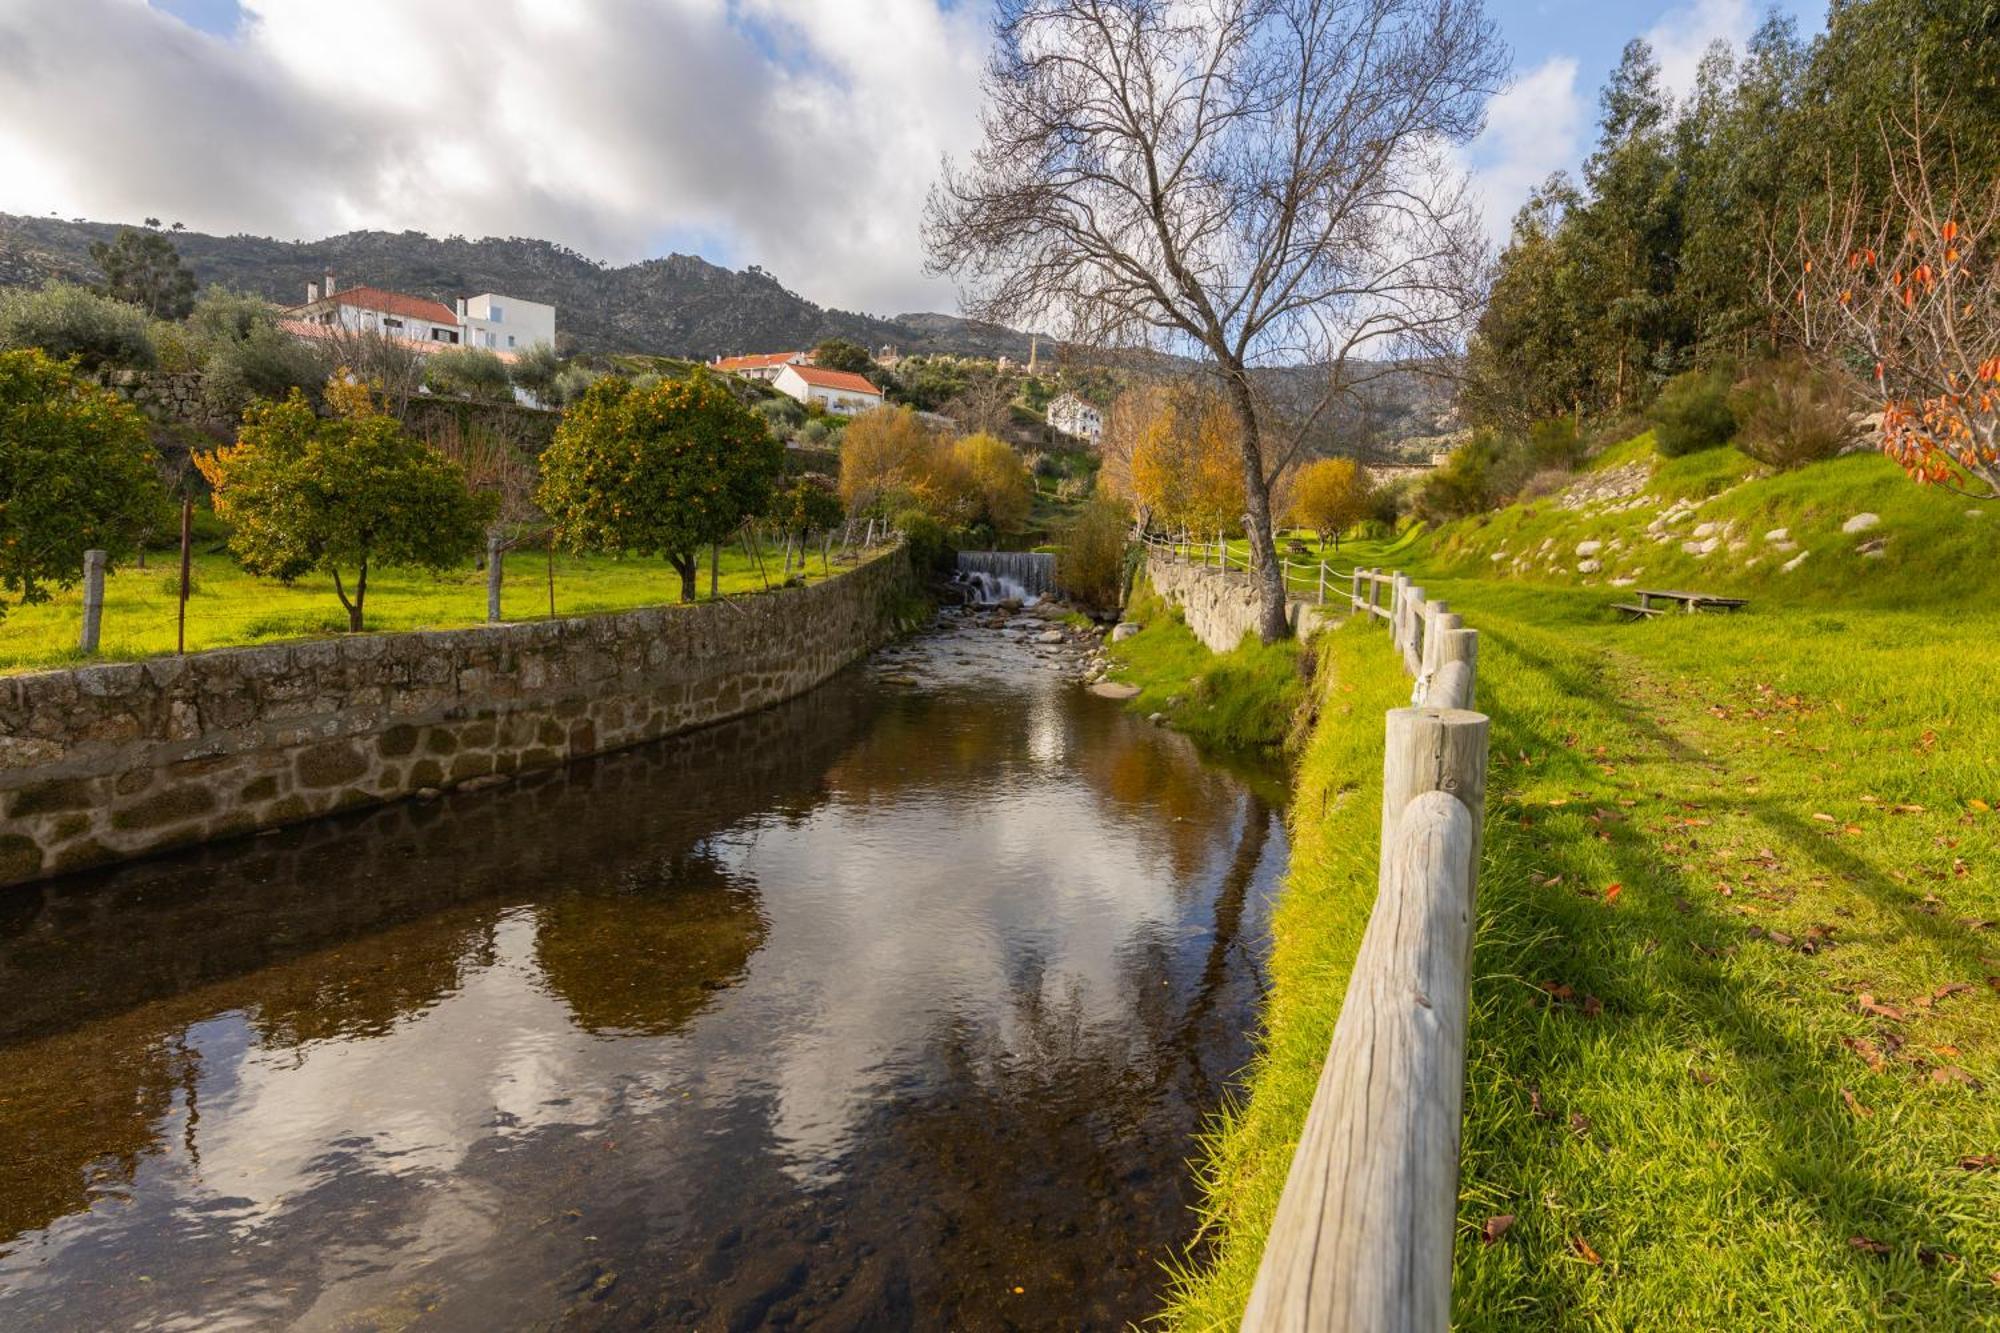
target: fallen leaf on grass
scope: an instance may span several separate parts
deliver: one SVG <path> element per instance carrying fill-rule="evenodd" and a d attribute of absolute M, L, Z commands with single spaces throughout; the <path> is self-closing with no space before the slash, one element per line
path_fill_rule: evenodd
<path fill-rule="evenodd" d="M 1844 1087 L 1840 1089 L 1840 1094 L 1849 1111 L 1860 1118 L 1871 1118 L 1875 1113 L 1866 1106 L 1848 1089 Z"/>
<path fill-rule="evenodd" d="M 1604 900 L 1607 905 L 1615 902 L 1623 890 L 1622 883 L 1613 882 L 1604 889 Z"/>
<path fill-rule="evenodd" d="M 1956 1163 L 1960 1168 L 1969 1171 L 1979 1171 L 2000 1168 L 2000 1154 L 1992 1153 L 1961 1156 Z"/>
<path fill-rule="evenodd" d="M 1932 1082 L 1943 1084 L 1956 1082 L 1977 1091 L 1983 1089 L 1983 1084 L 1962 1068 L 1955 1066 L 1942 1066 L 1931 1071 Z"/>
<path fill-rule="evenodd" d="M 1976 798 L 1968 801 L 1968 808 L 1975 812 L 1982 813 L 1990 812 L 1992 808 L 1988 802 Z"/>
<path fill-rule="evenodd" d="M 1679 913 L 1685 914 L 1693 910 L 1693 905 L 1687 900 L 1678 896 L 1673 899 L 1674 910 Z"/>
<path fill-rule="evenodd" d="M 1933 1267 L 1940 1261 L 1955 1263 L 1959 1262 L 1959 1256 L 1953 1252 L 1935 1249 L 1925 1246 L 1919 1246 L 1917 1250 L 1917 1257 L 1920 1263 L 1927 1267 Z"/>
<path fill-rule="evenodd" d="M 1909 1016 L 1907 1012 L 1895 1006 L 1876 1002 L 1872 994 L 1862 993 L 1857 998 L 1857 1004 L 1862 1012 L 1894 1021 L 1907 1021 Z"/>
<path fill-rule="evenodd" d="M 1590 1018 L 1595 1018 L 1601 1015 L 1603 1011 L 1602 1001 L 1594 995 L 1585 995 L 1581 1005 L 1581 1009 L 1584 1016 Z"/>
<path fill-rule="evenodd" d="M 1489 1246 L 1497 1242 L 1515 1222 L 1515 1215 L 1496 1215 L 1489 1218 L 1481 1229 L 1481 1242 Z"/>
<path fill-rule="evenodd" d="M 1936 988 L 1931 994 L 1932 999 L 1944 999 L 1956 994 L 1964 993 L 1973 990 L 1973 986 L 1969 983 L 1947 983 Z"/>
<path fill-rule="evenodd" d="M 1849 1238 L 1849 1245 L 1862 1252 L 1874 1255 L 1887 1255 L 1890 1251 L 1890 1247 L 1886 1244 L 1861 1235 L 1854 1235 Z"/>
<path fill-rule="evenodd" d="M 1696 1069 L 1690 1071 L 1693 1079 L 1701 1086 L 1710 1086 L 1717 1082 L 1717 1075 L 1704 1070 Z"/>
<path fill-rule="evenodd" d="M 1820 812 L 1814 812 L 1811 817 L 1813 820 L 1830 824 L 1839 822 L 1831 814 Z"/>
<path fill-rule="evenodd" d="M 1572 1250 L 1587 1263 L 1594 1266 L 1601 1264 L 1602 1260 L 1600 1256 L 1582 1236 L 1576 1236 L 1571 1238 L 1570 1242 Z"/>
<path fill-rule="evenodd" d="M 1588 1116 L 1581 1113 L 1571 1113 L 1568 1122 L 1569 1129 L 1579 1137 L 1587 1138 L 1592 1127 L 1592 1123 Z"/>
<path fill-rule="evenodd" d="M 1841 1041 L 1844 1046 L 1866 1062 L 1870 1069 L 1879 1072 L 1884 1068 L 1884 1061 L 1881 1053 L 1875 1043 L 1866 1038 L 1843 1037 Z"/>

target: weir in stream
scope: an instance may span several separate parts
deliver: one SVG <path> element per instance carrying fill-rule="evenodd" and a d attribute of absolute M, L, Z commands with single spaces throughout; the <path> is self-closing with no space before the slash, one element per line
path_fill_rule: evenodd
<path fill-rule="evenodd" d="M 1206 764 L 1182 738 L 1082 689 L 1073 652 L 1038 644 L 1037 618 L 961 615 L 768 712 L 486 791 L 404 804 L 0 894 L 0 1327 L 12 1330 L 150 1327 L 1123 1327 L 1156 1311 L 1170 1261 L 1193 1236 L 1195 1135 L 1251 1052 L 1270 900 L 1287 854 L 1272 776 Z"/>
<path fill-rule="evenodd" d="M 991 604 L 1012 598 L 1028 601 L 1047 596 L 1056 590 L 1056 558 L 1051 552 L 961 551 L 957 553 L 957 570 L 962 580 L 972 588 L 975 602 Z"/>

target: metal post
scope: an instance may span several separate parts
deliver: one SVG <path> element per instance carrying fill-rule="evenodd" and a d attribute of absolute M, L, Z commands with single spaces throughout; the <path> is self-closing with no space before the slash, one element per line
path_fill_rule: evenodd
<path fill-rule="evenodd" d="M 83 620 L 79 646 L 84 655 L 93 655 L 98 651 L 104 595 L 104 580 L 107 552 L 101 549 L 91 549 L 84 552 Z"/>

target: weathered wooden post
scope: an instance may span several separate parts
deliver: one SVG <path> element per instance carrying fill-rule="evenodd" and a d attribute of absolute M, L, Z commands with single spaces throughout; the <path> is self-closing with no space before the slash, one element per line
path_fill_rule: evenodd
<path fill-rule="evenodd" d="M 489 534 L 486 553 L 487 565 L 487 623 L 499 623 L 501 619 L 501 600 L 504 541 L 498 532 Z"/>
<path fill-rule="evenodd" d="M 1427 702 L 1433 707 L 1467 709 L 1476 707 L 1478 632 L 1454 625 L 1440 625 Z M 1460 617 L 1450 616 L 1448 621 L 1458 621 Z"/>
<path fill-rule="evenodd" d="M 104 594 L 104 582 L 107 552 L 101 549 L 85 550 L 83 564 L 83 617 L 80 638 L 80 651 L 86 655 L 95 655 L 99 645 Z"/>
<path fill-rule="evenodd" d="M 1318 604 L 1324 606 L 1326 598 L 1326 584 L 1327 566 L 1322 556 L 1318 566 Z"/>
<path fill-rule="evenodd" d="M 1449 1327 L 1473 912 L 1482 830 L 1488 720 L 1472 711 L 1412 708 L 1387 714 L 1380 886 L 1242 1325 L 1244 1330 L 1368 1330 L 1372 1333 L 1441 1333 Z"/>
<path fill-rule="evenodd" d="M 181 510 L 180 525 L 179 569 L 177 607 L 177 654 L 185 654 L 186 607 L 191 591 L 191 547 L 192 501 L 191 496 L 184 494 Z"/>
<path fill-rule="evenodd" d="M 1463 624 L 1449 613 L 1448 604 L 1441 601 L 1430 601 L 1425 604 L 1419 672 L 1428 675 L 1434 667 L 1434 645 L 1441 621 L 1448 617 L 1457 622 L 1454 628 Z"/>
<path fill-rule="evenodd" d="M 1424 589 L 1406 583 L 1403 590 L 1403 606 L 1401 647 L 1406 669 L 1413 676 L 1418 674 L 1421 664 L 1422 633 L 1426 599 Z"/>

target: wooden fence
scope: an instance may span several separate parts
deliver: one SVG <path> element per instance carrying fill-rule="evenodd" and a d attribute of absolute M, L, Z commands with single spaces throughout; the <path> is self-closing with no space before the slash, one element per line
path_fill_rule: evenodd
<path fill-rule="evenodd" d="M 1224 535 L 1218 533 L 1212 540 L 1185 531 L 1175 534 L 1139 533 L 1139 539 L 1148 546 L 1170 552 L 1185 562 L 1247 572 L 1251 569 L 1249 549 L 1238 554 Z M 1279 552 L 1281 576 L 1288 595 L 1298 595 L 1321 605 L 1327 603 L 1329 587 L 1337 591 L 1346 577 L 1325 560 L 1292 555 L 1281 548 Z"/>
<path fill-rule="evenodd" d="M 1449 1327 L 1475 887 L 1481 852 L 1489 719 L 1471 709 L 1475 698 L 1478 634 L 1399 573 L 1356 569 L 1347 576 L 1353 612 L 1386 621 L 1414 685 L 1412 706 L 1387 713 L 1378 891 L 1311 1107 L 1284 1188 L 1242 1326 L 1246 1331 L 1364 1330 L 1387 1333 L 1445 1330 Z"/>

